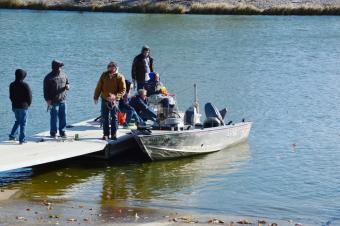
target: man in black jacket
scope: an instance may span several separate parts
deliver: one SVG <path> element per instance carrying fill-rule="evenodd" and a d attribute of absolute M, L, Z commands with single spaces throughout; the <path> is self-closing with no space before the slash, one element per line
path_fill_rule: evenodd
<path fill-rule="evenodd" d="M 18 68 L 15 72 L 15 81 L 11 83 L 9 87 L 9 91 L 10 99 L 12 103 L 12 109 L 15 115 L 16 120 L 9 136 L 9 140 L 15 140 L 18 133 L 19 127 L 20 127 L 19 143 L 21 144 L 25 143 L 25 131 L 28 109 L 32 102 L 32 93 L 30 88 L 28 84 L 24 80 L 27 74 L 24 70 Z"/>
<path fill-rule="evenodd" d="M 61 68 L 65 65 L 63 63 L 55 60 L 52 60 L 52 71 L 45 77 L 44 82 L 44 97 L 50 110 L 50 134 L 52 138 L 55 138 L 57 133 L 58 128 L 57 127 L 57 122 L 59 118 L 59 134 L 62 138 L 66 138 L 66 132 L 65 134 L 66 124 L 66 105 L 65 101 L 66 101 L 67 92 L 69 89 L 69 83 L 68 79 L 66 75 Z"/>
<path fill-rule="evenodd" d="M 149 74 L 150 72 L 154 72 L 154 68 L 153 59 L 150 55 L 150 48 L 147 46 L 143 46 L 141 53 L 134 58 L 132 66 L 132 78 L 135 88 L 137 82 L 137 90 L 144 89 L 145 82 L 149 80 Z"/>

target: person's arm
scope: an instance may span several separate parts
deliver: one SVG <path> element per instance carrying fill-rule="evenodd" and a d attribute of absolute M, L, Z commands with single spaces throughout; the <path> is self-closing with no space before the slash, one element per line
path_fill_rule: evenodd
<path fill-rule="evenodd" d="M 147 109 L 148 109 L 148 105 L 140 98 L 138 98 L 138 106 L 141 111 L 143 111 Z"/>
<path fill-rule="evenodd" d="M 26 97 L 27 99 L 26 100 L 28 104 L 28 106 L 31 106 L 32 102 L 32 92 L 28 84 L 25 84 L 26 92 Z"/>
<path fill-rule="evenodd" d="M 12 102 L 13 102 L 14 98 L 14 94 L 12 84 L 10 84 L 9 89 L 9 97 Z"/>
<path fill-rule="evenodd" d="M 97 85 L 95 89 L 94 96 L 94 100 L 96 101 L 98 100 L 100 95 L 102 91 L 103 83 L 103 75 L 105 74 L 102 74 L 98 82 L 97 81 Z"/>
<path fill-rule="evenodd" d="M 44 80 L 43 89 L 45 102 L 46 101 L 48 102 L 51 101 L 50 87 L 49 80 L 48 81 L 47 76 Z"/>
<path fill-rule="evenodd" d="M 136 72 L 137 68 L 136 70 L 137 64 L 137 57 L 135 57 L 133 61 L 131 72 L 132 79 L 134 88 L 136 88 L 136 84 L 137 74 L 136 76 L 137 70 Z"/>
<path fill-rule="evenodd" d="M 118 91 L 116 95 L 118 100 L 122 98 L 124 95 L 126 91 L 126 86 L 125 79 L 123 75 L 121 75 L 120 79 L 118 79 L 119 84 L 118 85 Z"/>
<path fill-rule="evenodd" d="M 151 73 L 152 72 L 154 72 L 154 61 L 152 57 L 150 57 L 150 65 L 149 65 Z"/>

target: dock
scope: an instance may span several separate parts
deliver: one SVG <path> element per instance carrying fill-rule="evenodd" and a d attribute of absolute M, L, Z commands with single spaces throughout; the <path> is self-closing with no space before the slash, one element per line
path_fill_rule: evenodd
<path fill-rule="evenodd" d="M 67 133 L 68 138 L 50 138 L 49 131 L 40 133 L 27 138 L 27 143 L 21 145 L 16 141 L 6 141 L 0 142 L 0 172 L 39 165 L 76 157 L 98 152 L 104 150 L 107 144 L 107 141 L 102 140 L 102 129 L 99 122 L 97 122 L 91 119 L 68 126 Z M 127 129 L 119 129 L 117 136 L 119 137 L 129 132 Z"/>

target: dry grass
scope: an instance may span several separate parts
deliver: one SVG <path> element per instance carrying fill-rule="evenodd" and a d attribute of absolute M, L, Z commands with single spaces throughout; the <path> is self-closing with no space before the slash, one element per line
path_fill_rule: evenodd
<path fill-rule="evenodd" d="M 262 14 L 267 15 L 340 15 L 340 5 L 335 6 L 319 5 L 312 4 L 294 5 L 289 4 L 287 5 L 282 5 L 263 10 Z"/>
<path fill-rule="evenodd" d="M 244 4 L 233 5 L 226 3 L 194 3 L 191 7 L 189 13 L 194 14 L 216 14 L 237 15 L 256 15 L 261 14 L 261 10 L 252 5 L 248 5 Z"/>
<path fill-rule="evenodd" d="M 81 6 L 83 5 L 75 5 L 70 3 L 50 4 L 46 4 L 46 1 L 36 0 L 27 1 L 25 0 L 0 0 L 0 8 L 28 9 L 45 10 L 55 10 L 78 11 L 112 12 L 144 13 L 180 14 L 188 13 L 191 14 L 214 14 L 237 15 L 340 15 L 340 5 L 336 5 L 332 6 L 328 5 L 317 5 L 313 4 L 295 5 L 290 4 L 273 7 L 266 9 L 261 9 L 249 4 L 241 4 L 233 5 L 226 3 L 193 3 L 190 8 L 179 4 L 171 4 L 166 1 L 161 1 L 156 3 L 152 3 L 147 0 L 141 0 L 137 5 L 127 5 L 114 3 L 112 4 L 104 4 Z"/>

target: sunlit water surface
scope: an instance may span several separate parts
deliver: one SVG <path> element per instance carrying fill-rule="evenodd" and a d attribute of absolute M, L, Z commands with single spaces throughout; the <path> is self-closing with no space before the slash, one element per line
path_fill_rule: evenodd
<path fill-rule="evenodd" d="M 92 96 L 97 79 L 110 60 L 117 61 L 121 72 L 130 78 L 131 61 L 145 43 L 151 46 L 157 70 L 170 91 L 176 93 L 181 108 L 185 110 L 192 102 L 192 83 L 197 82 L 199 89 L 199 98 L 201 105 L 209 101 L 229 109 L 227 120 L 237 121 L 245 118 L 254 122 L 248 143 L 234 148 L 210 155 L 168 162 L 125 164 L 76 160 L 57 167 L 18 170 L 13 172 L 0 174 L 0 183 L 3 188 L 17 188 L 23 191 L 21 198 L 29 200 L 39 197 L 55 198 L 94 203 L 100 205 L 122 203 L 132 206 L 177 209 L 191 212 L 266 217 L 277 219 L 290 219 L 315 224 L 339 224 L 340 208 L 340 141 L 340 65 L 340 21 L 338 17 L 299 17 L 148 15 L 0 10 L 0 126 L 0 139 L 7 139 L 13 117 L 8 96 L 8 84 L 13 80 L 15 68 L 22 67 L 28 71 L 27 80 L 33 89 L 34 101 L 29 115 L 28 134 L 48 130 L 48 116 L 42 94 L 42 79 L 49 72 L 51 60 L 56 58 L 63 61 L 72 86 L 68 99 L 68 121 L 72 123 L 97 116 L 100 109 L 92 104 Z"/>

